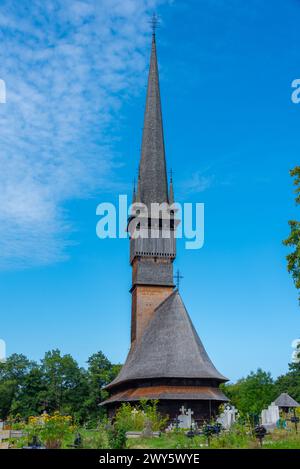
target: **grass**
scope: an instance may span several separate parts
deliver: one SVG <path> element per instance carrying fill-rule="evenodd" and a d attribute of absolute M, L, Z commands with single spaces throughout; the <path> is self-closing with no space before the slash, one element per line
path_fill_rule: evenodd
<path fill-rule="evenodd" d="M 83 449 L 109 449 L 107 434 L 101 430 L 93 429 L 95 430 L 88 430 L 84 428 L 79 428 L 79 432 L 82 438 L 83 444 Z M 71 436 L 68 436 L 68 438 L 64 440 L 62 448 L 70 448 L 74 441 L 75 435 Z"/>
<path fill-rule="evenodd" d="M 191 439 L 187 437 L 183 432 L 162 433 L 160 437 L 156 438 L 143 438 L 127 439 L 127 449 L 199 449 L 235 449 L 242 448 L 255 449 L 260 448 L 259 442 L 252 436 L 250 432 L 246 432 L 242 429 L 238 428 L 231 432 L 225 432 L 218 436 L 211 437 L 210 448 L 207 445 L 207 439 L 203 436 L 197 436 Z M 300 449 L 300 433 L 296 434 L 294 429 L 276 430 L 272 433 L 268 434 L 263 441 L 263 449 Z M 79 431 L 83 440 L 83 448 L 88 449 L 109 449 L 107 436 L 105 431 L 101 430 L 88 430 L 80 427 Z M 63 442 L 62 448 L 69 448 L 73 443 L 75 435 L 69 435 Z M 26 437 L 24 440 L 15 441 L 14 448 L 21 447 L 27 443 Z"/>
<path fill-rule="evenodd" d="M 201 446 L 206 444 L 206 440 L 202 437 L 196 437 L 192 439 L 187 438 L 184 434 L 177 434 L 173 433 L 167 434 L 162 433 L 160 437 L 156 438 L 141 438 L 127 439 L 127 448 L 134 449 L 166 449 L 187 448 L 185 449 L 194 448 L 200 448 Z"/>
<path fill-rule="evenodd" d="M 300 433 L 296 434 L 295 430 L 287 430 L 289 431 L 281 430 L 275 430 L 272 435 L 267 435 L 263 444 L 263 448 L 270 449 L 300 449 Z"/>
<path fill-rule="evenodd" d="M 163 434 L 158 438 L 140 438 L 127 440 L 127 448 L 134 449 L 218 449 L 236 449 L 240 448 L 247 449 L 255 449 L 260 448 L 259 442 L 249 434 L 250 435 L 233 435 L 229 433 L 221 435 L 217 437 L 213 437 L 211 441 L 210 448 L 208 448 L 206 438 L 202 437 L 196 437 L 192 439 L 188 439 L 185 435 L 180 435 L 172 433 L 174 434 Z M 288 431 L 276 430 L 273 433 L 266 436 L 263 442 L 263 449 L 300 449 L 300 433 L 296 434 L 293 430 Z"/>

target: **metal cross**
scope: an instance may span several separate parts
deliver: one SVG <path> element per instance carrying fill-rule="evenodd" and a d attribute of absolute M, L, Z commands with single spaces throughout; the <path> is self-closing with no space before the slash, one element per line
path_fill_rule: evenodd
<path fill-rule="evenodd" d="M 181 274 L 180 276 L 180 272 L 181 271 L 177 270 L 176 275 L 175 274 L 174 278 L 176 281 L 176 285 L 178 290 L 179 290 L 180 282 L 180 280 L 184 278 Z"/>
<path fill-rule="evenodd" d="M 153 35 L 155 35 L 157 27 L 158 27 L 159 23 L 159 18 L 157 14 L 155 13 L 153 13 L 153 15 L 150 21 L 150 23 L 152 30 Z"/>

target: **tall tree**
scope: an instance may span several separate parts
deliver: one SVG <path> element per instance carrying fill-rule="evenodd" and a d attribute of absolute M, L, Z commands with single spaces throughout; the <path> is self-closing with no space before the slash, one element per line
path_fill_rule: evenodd
<path fill-rule="evenodd" d="M 53 350 L 46 353 L 41 363 L 41 368 L 45 385 L 45 391 L 40 394 L 40 399 L 44 402 L 44 406 L 47 411 L 52 412 L 57 410 L 63 413 L 71 413 L 81 420 L 85 418 L 81 411 L 83 400 L 88 392 L 88 388 L 86 378 L 86 372 L 78 366 L 77 362 L 68 354 L 62 356 L 59 350 Z"/>
<path fill-rule="evenodd" d="M 295 363 L 289 363 L 289 372 L 284 375 L 278 377 L 275 383 L 278 395 L 283 392 L 286 392 L 297 401 L 300 403 L 300 361 Z"/>
<path fill-rule="evenodd" d="M 12 354 L 5 363 L 0 363 L 0 418 L 5 419 L 10 415 L 15 416 L 19 414 L 24 418 L 33 415 L 38 415 L 44 410 L 51 413 L 56 410 L 72 415 L 78 422 L 92 421 L 96 423 L 103 414 L 103 410 L 99 405 L 109 394 L 102 388 L 115 378 L 120 369 L 120 365 L 113 365 L 102 352 L 95 353 L 88 360 L 88 370 L 80 368 L 77 362 L 69 355 L 62 355 L 59 350 L 53 350 L 46 353 L 40 364 L 30 361 L 24 355 Z"/>
<path fill-rule="evenodd" d="M 19 391 L 15 393 L 14 398 L 11 404 L 11 408 L 10 413 L 13 416 L 20 415 L 24 418 L 34 415 L 39 415 L 44 409 L 44 405 L 42 397 L 46 391 L 46 386 L 43 378 L 43 374 L 40 366 L 36 365 L 23 377 L 22 382 Z"/>
<path fill-rule="evenodd" d="M 292 275 L 296 288 L 300 291 L 300 222 L 293 220 L 289 220 L 290 229 L 290 233 L 289 237 L 282 242 L 287 246 L 293 248 L 293 251 L 287 255 L 287 269 Z M 295 192 L 296 196 L 295 201 L 298 206 L 300 203 L 300 166 L 298 166 L 289 172 L 294 179 L 294 184 L 296 187 Z M 300 295 L 299 298 L 300 301 Z"/>
<path fill-rule="evenodd" d="M 89 392 L 85 402 L 89 417 L 92 420 L 96 420 L 103 415 L 104 410 L 99 405 L 102 401 L 106 399 L 108 395 L 107 391 L 103 389 L 105 385 L 112 381 L 120 371 L 121 365 L 113 365 L 103 353 L 100 351 L 88 358 L 88 374 Z"/>
<path fill-rule="evenodd" d="M 16 384 L 14 381 L 10 380 L 0 380 L 0 419 L 4 420 L 8 417 L 10 413 L 11 407 L 15 394 L 16 388 Z"/>
<path fill-rule="evenodd" d="M 11 412 L 13 402 L 22 390 L 23 382 L 25 377 L 36 364 L 28 359 L 22 354 L 12 354 L 4 363 L 0 363 L 0 418 L 6 419 Z"/>
<path fill-rule="evenodd" d="M 243 414 L 255 414 L 257 415 L 273 401 L 276 396 L 276 391 L 273 380 L 270 373 L 265 372 L 259 368 L 255 373 L 251 372 L 247 377 L 239 380 L 234 384 L 222 385 L 225 393 L 237 409 Z"/>
<path fill-rule="evenodd" d="M 35 364 L 35 362 L 29 360 L 25 355 L 21 354 L 13 354 L 8 357 L 6 361 L 2 363 L 0 361 L 0 379 L 7 379 L 14 380 L 19 384 L 23 378 L 26 374 Z"/>

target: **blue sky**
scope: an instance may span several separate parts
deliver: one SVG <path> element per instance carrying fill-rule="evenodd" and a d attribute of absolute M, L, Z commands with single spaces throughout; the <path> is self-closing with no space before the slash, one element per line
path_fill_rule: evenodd
<path fill-rule="evenodd" d="M 291 82 L 300 76 L 298 37 L 300 10 L 300 1 L 185 0 L 163 1 L 147 0 L 25 1 L 0 1 L 0 78 L 6 81 L 7 103 L 0 106 L 0 337 L 6 341 L 8 354 L 19 352 L 37 360 L 49 349 L 56 348 L 72 354 L 83 366 L 91 353 L 101 350 L 114 362 L 124 361 L 129 347 L 130 310 L 130 272 L 127 240 L 99 240 L 96 236 L 96 206 L 103 201 L 116 202 L 118 193 L 131 193 L 132 180 L 138 166 L 150 45 L 149 18 L 155 8 L 162 19 L 157 38 L 168 169 L 173 168 L 175 192 L 178 202 L 205 202 L 205 246 L 199 251 L 184 250 L 184 242 L 179 241 L 176 265 L 182 271 L 181 294 L 194 323 L 211 357 L 220 371 L 234 381 L 260 366 L 276 376 L 286 371 L 292 354 L 291 341 L 299 336 L 300 318 L 296 292 L 285 266 L 286 249 L 281 242 L 288 234 L 288 219 L 298 217 L 289 170 L 299 163 L 300 145 L 299 132 L 300 106 L 291 102 Z"/>

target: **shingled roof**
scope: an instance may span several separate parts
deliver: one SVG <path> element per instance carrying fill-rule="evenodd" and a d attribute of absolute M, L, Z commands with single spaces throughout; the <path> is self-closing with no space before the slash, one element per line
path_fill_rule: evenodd
<path fill-rule="evenodd" d="M 184 378 L 213 379 L 223 383 L 228 379 L 220 374 L 214 366 L 207 354 L 205 349 L 192 323 L 178 291 L 176 290 L 156 308 L 153 318 L 149 323 L 139 343 L 130 350 L 126 361 L 117 378 L 108 385 L 108 389 L 125 382 L 151 378 Z"/>
<path fill-rule="evenodd" d="M 297 402 L 290 396 L 286 393 L 282 393 L 275 401 L 274 404 L 279 407 L 289 407 L 291 408 L 296 407 L 300 407 L 300 404 Z"/>
<path fill-rule="evenodd" d="M 152 40 L 152 46 L 148 82 L 143 132 L 140 166 L 139 168 L 138 193 L 137 201 L 146 204 L 149 208 L 151 203 L 159 203 L 168 202 L 168 193 L 165 154 L 160 92 L 157 59 L 155 35 L 153 33 Z"/>
<path fill-rule="evenodd" d="M 124 402 L 139 401 L 146 398 L 156 400 L 206 400 L 210 401 L 214 400 L 227 403 L 228 399 L 219 388 L 216 388 L 204 386 L 151 386 L 147 387 L 140 387 L 121 391 L 114 394 L 99 405 L 104 405 L 115 402 Z"/>

